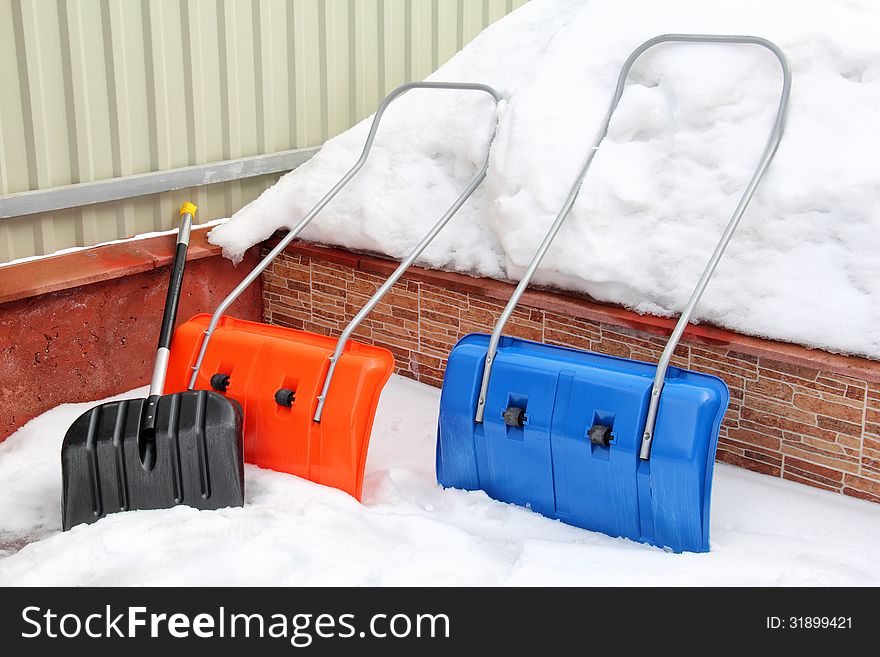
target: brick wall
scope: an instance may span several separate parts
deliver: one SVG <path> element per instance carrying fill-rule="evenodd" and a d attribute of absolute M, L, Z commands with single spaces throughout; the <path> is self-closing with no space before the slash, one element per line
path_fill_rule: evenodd
<path fill-rule="evenodd" d="M 755 471 L 880 503 L 880 363 L 820 352 L 700 326 L 689 329 L 675 354 L 672 364 L 720 376 L 730 388 L 731 402 L 722 427 L 717 459 Z M 447 355 L 459 337 L 471 332 L 490 332 L 513 288 L 508 283 L 413 267 L 356 331 L 356 339 L 388 348 L 395 356 L 397 373 L 440 387 Z M 264 272 L 264 321 L 336 336 L 397 264 L 388 260 L 295 243 Z M 529 290 L 507 326 L 506 334 L 608 354 L 650 361 L 657 361 L 673 324 L 671 320 L 643 316 L 574 296 Z"/>

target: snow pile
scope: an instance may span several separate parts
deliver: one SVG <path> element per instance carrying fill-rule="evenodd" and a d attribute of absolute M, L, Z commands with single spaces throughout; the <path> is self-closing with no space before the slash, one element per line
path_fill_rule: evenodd
<path fill-rule="evenodd" d="M 431 79 L 486 82 L 506 95 L 486 182 L 424 256 L 425 264 L 503 278 L 518 278 L 564 199 L 607 108 L 621 64 L 636 45 L 660 33 L 679 32 L 758 34 L 774 41 L 789 55 L 794 78 L 788 129 L 778 154 L 697 311 L 697 318 L 743 332 L 844 352 L 880 357 L 880 252 L 875 237 L 880 229 L 880 51 L 880 4 L 871 0 L 719 0 L 709 3 L 699 0 L 534 0 L 482 33 Z M 642 311 L 665 315 L 680 312 L 759 157 L 774 116 L 782 81 L 778 63 L 769 52 L 753 46 L 670 45 L 653 48 L 637 62 L 608 136 L 598 154 L 575 207 L 535 282 L 577 290 Z M 491 118 L 491 102 L 476 94 L 421 91 L 398 100 L 384 118 L 370 162 L 302 235 L 306 239 L 402 257 L 451 203 L 482 160 Z M 368 126 L 363 123 L 327 143 L 320 153 L 211 233 L 210 239 L 233 258 L 280 227 L 293 226 L 359 157 Z"/>
<path fill-rule="evenodd" d="M 716 468 L 711 553 L 674 555 L 654 548 L 581 530 L 487 498 L 483 493 L 440 489 L 434 478 L 434 450 L 439 391 L 395 376 L 383 392 L 376 419 L 368 462 L 363 505 L 341 492 L 288 475 L 246 466 L 246 507 L 203 512 L 187 508 L 114 514 L 94 524 L 60 533 L 61 477 L 59 459 L 61 439 L 70 423 L 92 404 L 63 405 L 35 419 L 0 445 L 0 585 L 666 585 L 880 585 L 880 506 L 721 465 Z M 145 388 L 124 396 L 145 395 Z"/>

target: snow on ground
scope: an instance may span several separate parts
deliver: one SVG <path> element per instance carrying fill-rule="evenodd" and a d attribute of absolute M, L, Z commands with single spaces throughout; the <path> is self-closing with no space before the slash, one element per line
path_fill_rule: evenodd
<path fill-rule="evenodd" d="M 880 229 L 880 86 L 880 4 L 873 0 L 665 0 L 533 0 L 486 30 L 430 79 L 489 82 L 506 96 L 486 182 L 424 256 L 427 265 L 518 279 L 563 201 L 605 113 L 621 65 L 634 46 L 658 34 L 671 32 L 744 33 L 767 37 L 782 46 L 792 64 L 793 86 L 788 127 L 782 146 L 696 313 L 697 318 L 739 331 L 849 353 L 880 357 L 880 252 L 875 237 Z M 652 49 L 636 64 L 608 136 L 598 154 L 571 216 L 549 253 L 535 282 L 577 290 L 645 312 L 673 315 L 682 309 L 763 148 L 779 98 L 781 72 L 772 54 L 753 46 L 669 45 Z M 369 163 L 302 235 L 311 240 L 402 257 L 459 193 L 482 159 L 492 117 L 491 103 L 479 95 L 420 91 L 398 100 L 385 116 Z M 358 158 L 368 127 L 364 123 L 328 142 L 320 153 L 212 232 L 210 238 L 233 258 L 280 227 L 294 225 Z"/>
<path fill-rule="evenodd" d="M 710 554 L 676 554 L 581 530 L 487 498 L 483 493 L 441 489 L 434 480 L 434 442 L 439 396 L 438 390 L 395 376 L 381 397 L 369 456 L 363 505 L 341 492 L 288 475 L 246 466 L 247 498 L 245 508 L 200 512 L 186 507 L 115 514 L 96 523 L 60 533 L 60 443 L 69 424 L 91 404 L 63 405 L 33 420 L 0 445 L 0 585 L 663 585 L 880 585 L 880 506 L 722 465 L 717 465 Z M 120 397 L 146 394 L 144 388 Z"/>

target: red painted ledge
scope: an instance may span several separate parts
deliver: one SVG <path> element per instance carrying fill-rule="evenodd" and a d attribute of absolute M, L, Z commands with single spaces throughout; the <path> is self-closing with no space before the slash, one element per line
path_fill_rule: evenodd
<path fill-rule="evenodd" d="M 174 257 L 177 233 L 135 240 L 131 240 L 38 259 L 22 263 L 0 267 L 0 304 L 132 275 L 169 265 Z M 207 233 L 211 227 L 196 227 L 192 229 L 187 259 L 191 261 L 219 255 L 222 249 L 207 242 Z"/>
<path fill-rule="evenodd" d="M 0 343 L 5 347 L 0 364 L 0 442 L 33 417 L 60 404 L 100 399 L 143 385 L 149 381 L 168 283 L 168 273 L 176 247 L 175 233 L 80 250 L 0 268 Z M 193 230 L 178 315 L 180 322 L 197 313 L 212 311 L 258 262 L 259 248 L 249 249 L 241 266 L 236 268 L 206 241 L 207 226 Z M 261 285 L 257 283 L 240 296 L 230 311 L 237 317 L 259 321 L 262 315 Z"/>
<path fill-rule="evenodd" d="M 880 382 L 880 362 L 870 359 L 833 353 L 800 345 L 750 336 L 707 324 L 692 325 L 685 330 L 684 340 L 724 347 L 742 353 L 771 359 L 795 365 L 829 371 L 873 382 Z M 644 332 L 665 337 L 670 335 L 675 325 L 675 319 L 637 313 L 622 307 L 597 301 L 586 296 L 573 293 L 535 289 L 528 289 L 521 302 L 531 307 Z M 405 274 L 404 278 L 504 301 L 510 298 L 514 283 L 487 278 L 480 278 L 460 273 L 436 270 L 414 266 Z M 369 273 L 388 277 L 400 263 L 385 257 L 369 254 L 360 254 L 334 247 L 327 247 L 295 240 L 285 250 L 290 253 L 344 265 Z M 278 243 L 281 236 L 277 233 L 264 244 L 271 247 Z"/>

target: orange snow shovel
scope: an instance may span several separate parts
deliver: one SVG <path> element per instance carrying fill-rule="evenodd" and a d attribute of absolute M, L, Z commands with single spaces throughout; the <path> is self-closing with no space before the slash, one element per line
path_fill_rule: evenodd
<path fill-rule="evenodd" d="M 485 178 L 489 154 L 466 188 L 401 264 L 345 327 L 338 339 L 298 330 L 223 317 L 230 305 L 315 217 L 366 163 L 382 116 L 391 102 L 410 90 L 453 90 L 485 93 L 497 104 L 501 96 L 488 85 L 470 83 L 418 82 L 400 86 L 385 99 L 376 112 L 363 150 L 357 162 L 227 297 L 211 317 L 199 315 L 180 326 L 174 336 L 168 386 L 173 390 L 213 389 L 240 403 L 243 409 L 245 459 L 260 466 L 292 474 L 345 491 L 360 500 L 366 457 L 373 420 L 381 391 L 393 371 L 394 359 L 389 350 L 349 340 L 356 328 L 440 232 Z"/>

